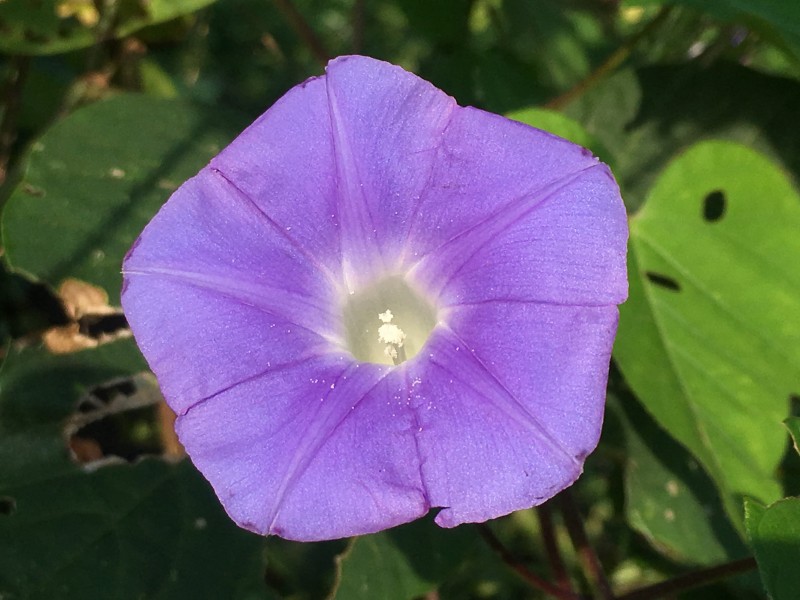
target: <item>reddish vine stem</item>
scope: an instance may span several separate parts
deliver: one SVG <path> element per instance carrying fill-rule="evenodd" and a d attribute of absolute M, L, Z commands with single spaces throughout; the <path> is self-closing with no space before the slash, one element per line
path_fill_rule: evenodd
<path fill-rule="evenodd" d="M 291 0 L 274 0 L 276 6 L 283 14 L 292 28 L 309 49 L 314 57 L 322 66 L 326 65 L 330 57 L 322 42 L 300 12 L 294 5 Z"/>
<path fill-rule="evenodd" d="M 704 586 L 726 578 L 753 570 L 757 567 L 755 558 L 749 557 L 720 565 L 688 573 L 660 583 L 641 588 L 617 597 L 617 600 L 657 600 L 677 593 Z"/>
<path fill-rule="evenodd" d="M 553 521 L 552 510 L 548 502 L 537 506 L 537 513 L 539 520 L 541 531 L 542 540 L 550 569 L 557 586 L 569 591 L 573 591 L 572 583 L 565 565 L 557 543 Z"/>
<path fill-rule="evenodd" d="M 560 505 L 565 525 L 577 553 L 582 569 L 588 580 L 592 583 L 603 600 L 615 600 L 615 596 L 603 570 L 597 554 L 590 544 L 584 528 L 579 509 L 569 489 L 566 489 L 556 497 Z"/>
<path fill-rule="evenodd" d="M 667 19 L 673 7 L 669 5 L 662 8 L 658 14 L 644 27 L 610 55 L 604 62 L 570 90 L 548 101 L 544 106 L 549 109 L 558 110 L 562 108 L 574 99 L 580 96 L 618 68 L 630 56 L 637 45 L 645 38 L 652 34 Z"/>
<path fill-rule="evenodd" d="M 502 543 L 488 526 L 484 524 L 477 524 L 476 526 L 479 533 L 486 542 L 489 547 L 499 555 L 501 559 L 529 584 L 533 587 L 541 591 L 558 600 L 589 600 L 584 596 L 578 595 L 571 591 L 565 590 L 543 579 L 531 571 L 523 564 L 516 559 L 513 555 Z"/>

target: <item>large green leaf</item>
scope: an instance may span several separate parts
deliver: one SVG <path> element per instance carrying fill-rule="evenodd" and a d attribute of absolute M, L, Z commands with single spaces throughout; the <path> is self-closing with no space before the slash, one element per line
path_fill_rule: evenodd
<path fill-rule="evenodd" d="M 464 526 L 450 530 L 441 529 L 427 518 L 391 530 L 354 539 L 350 548 L 339 560 L 340 577 L 336 592 L 336 597 L 356 600 L 361 599 L 408 600 L 425 594 L 441 583 L 460 563 L 474 547 L 478 540 L 473 529 Z"/>
<path fill-rule="evenodd" d="M 629 260 L 630 298 L 622 308 L 615 356 L 629 384 L 657 421 L 697 457 L 718 485 L 729 513 L 740 525 L 738 497 L 747 495 L 769 503 L 781 495 L 774 474 L 785 449 L 785 430 L 781 424 L 788 414 L 788 397 L 800 387 L 800 273 L 795 266 L 800 263 L 800 200 L 785 176 L 765 159 L 749 149 L 728 143 L 710 142 L 697 145 L 675 161 L 661 176 L 642 210 L 632 218 Z"/>
<path fill-rule="evenodd" d="M 104 3 L 104 12 L 99 12 L 93 0 L 6 0 L 0 3 L 0 51 L 12 54 L 53 54 L 87 47 L 110 37 L 123 37 L 147 26 L 161 23 L 192 12 L 211 4 L 215 0 L 122 0 L 112 3 Z"/>
<path fill-rule="evenodd" d="M 266 596 L 263 580 L 262 539 L 237 528 L 226 516 L 208 485 L 187 460 L 175 465 L 155 457 L 133 464 L 120 464 L 87 471 L 70 458 L 63 426 L 89 388 L 141 371 L 146 365 L 130 339 L 67 355 L 53 355 L 39 348 L 11 352 L 0 371 L 0 596 L 7 598 L 183 598 L 216 597 L 255 598 Z"/>
<path fill-rule="evenodd" d="M 763 583 L 772 600 L 796 600 L 800 586 L 800 516 L 800 498 L 786 498 L 767 507 L 762 506 L 751 500 L 746 501 L 745 506 L 747 531 L 753 547 Z"/>
<path fill-rule="evenodd" d="M 65 277 L 74 277 L 98 285 L 107 291 L 111 304 L 118 304 L 121 284 L 120 266 L 125 253 L 145 225 L 176 187 L 195 173 L 232 138 L 243 122 L 224 111 L 204 109 L 176 101 L 155 99 L 141 95 L 122 95 L 80 110 L 52 128 L 34 145 L 24 179 L 12 195 L 3 215 L 3 236 L 7 258 L 12 266 L 42 279 L 56 287 Z"/>

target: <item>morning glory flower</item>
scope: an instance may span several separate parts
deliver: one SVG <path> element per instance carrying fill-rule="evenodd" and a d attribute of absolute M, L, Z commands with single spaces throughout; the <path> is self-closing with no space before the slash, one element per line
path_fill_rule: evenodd
<path fill-rule="evenodd" d="M 324 74 L 293 88 L 195 176 L 178 189 L 143 232 L 124 261 L 123 305 L 133 333 L 177 416 L 176 429 L 192 461 L 210 482 L 230 516 L 245 529 L 297 540 L 320 540 L 373 532 L 418 518 L 434 507 L 441 527 L 483 521 L 541 503 L 574 482 L 599 438 L 611 349 L 618 318 L 617 304 L 626 299 L 626 214 L 609 168 L 583 149 L 553 135 L 456 102 L 430 84 L 394 65 L 355 55 L 332 60 Z"/>

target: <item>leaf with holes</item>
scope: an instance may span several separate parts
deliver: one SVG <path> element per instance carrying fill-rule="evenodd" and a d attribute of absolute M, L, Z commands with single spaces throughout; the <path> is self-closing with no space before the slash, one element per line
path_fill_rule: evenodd
<path fill-rule="evenodd" d="M 265 598 L 262 557 L 263 540 L 236 527 L 227 517 L 207 484 L 186 459 L 177 465 L 154 457 L 132 464 L 119 464 L 86 470 L 70 459 L 64 430 L 67 419 L 75 411 L 78 400 L 101 383 L 117 381 L 145 369 L 144 361 L 130 338 L 71 354 L 53 355 L 40 348 L 11 351 L 0 372 L 0 598 L 195 598 L 200 597 Z"/>
<path fill-rule="evenodd" d="M 747 495 L 769 503 L 781 495 L 774 474 L 785 449 L 785 430 L 781 425 L 788 412 L 788 397 L 800 387 L 800 273 L 795 266 L 800 263 L 800 199 L 785 176 L 763 157 L 739 145 L 708 141 L 693 147 L 669 166 L 658 181 L 641 211 L 632 218 L 629 259 L 630 299 L 623 305 L 615 356 L 629 384 L 657 421 L 698 458 L 720 489 L 727 512 L 741 528 L 740 496 Z"/>
<path fill-rule="evenodd" d="M 746 522 L 747 532 L 754 550 L 762 580 L 771 600 L 796 600 L 800 584 L 800 571 L 797 567 L 800 563 L 800 498 L 787 498 L 766 507 L 751 500 L 745 501 Z"/>
<path fill-rule="evenodd" d="M 108 293 L 110 305 L 118 306 L 121 283 L 120 266 L 125 253 L 144 226 L 178 185 L 191 176 L 227 143 L 241 126 L 239 119 L 224 111 L 202 109 L 186 103 L 130 94 L 116 97 L 79 110 L 47 132 L 33 147 L 25 177 L 13 193 L 3 214 L 3 236 L 7 259 L 12 266 L 40 278 L 55 287 L 69 276 L 100 286 Z"/>

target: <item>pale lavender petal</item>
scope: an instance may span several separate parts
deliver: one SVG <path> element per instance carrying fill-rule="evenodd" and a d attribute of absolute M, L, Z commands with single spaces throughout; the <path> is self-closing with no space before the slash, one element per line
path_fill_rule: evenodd
<path fill-rule="evenodd" d="M 128 277 L 122 301 L 126 316 L 139 346 L 156 376 L 163 392 L 173 410 L 180 414 L 198 402 L 232 386 L 275 368 L 329 351 L 329 343 L 317 333 L 258 308 L 222 291 L 210 289 L 163 275 L 132 275 Z"/>
<path fill-rule="evenodd" d="M 194 403 L 225 388 L 277 366 L 329 348 L 331 339 L 342 334 L 332 285 L 316 267 L 296 251 L 291 241 L 274 229 L 260 211 L 217 173 L 207 169 L 181 187 L 144 231 L 124 263 L 125 284 L 121 300 L 135 337 L 175 411 L 182 412 Z M 220 367 L 220 356 L 225 356 L 225 368 Z"/>
<path fill-rule="evenodd" d="M 407 406 L 404 382 L 398 371 L 372 365 L 357 365 L 344 356 L 314 358 L 243 383 L 193 407 L 178 420 L 177 431 L 193 461 L 213 485 L 230 515 L 240 524 L 256 532 L 307 541 L 368 533 L 418 518 L 429 509 L 422 490 L 418 460 L 414 442 L 415 422 Z"/>
<path fill-rule="evenodd" d="M 326 335 L 341 335 L 341 327 L 337 304 L 338 288 L 315 263 L 298 248 L 288 233 L 279 228 L 252 202 L 217 171 L 206 168 L 180 188 L 146 228 L 124 262 L 123 269 L 127 278 L 157 275 L 215 290 L 293 322 L 297 322 Z"/>
<path fill-rule="evenodd" d="M 361 57 L 346 57 L 332 61 L 328 66 L 326 79 L 339 185 L 339 212 L 342 229 L 342 244 L 345 260 L 353 264 L 344 273 L 354 284 L 397 269 L 410 222 L 419 199 L 426 188 L 443 133 L 456 106 L 454 100 L 423 80 L 396 66 Z"/>
<path fill-rule="evenodd" d="M 408 225 L 408 238 L 405 247 L 407 265 L 412 263 L 446 242 L 504 211 L 514 202 L 526 197 L 541 197 L 550 186 L 567 180 L 598 162 L 589 151 L 543 131 L 470 107 L 459 107 L 454 112 L 440 143 L 431 177 Z"/>
<path fill-rule="evenodd" d="M 534 194 L 516 199 L 490 218 L 428 254 L 414 269 L 414 277 L 443 306 L 477 303 L 493 300 L 534 301 L 544 303 L 572 305 L 611 305 L 623 302 L 627 295 L 626 259 L 627 229 L 625 209 L 613 178 L 605 165 L 596 163 L 589 167 L 569 175 Z"/>
<path fill-rule="evenodd" d="M 295 242 L 300 250 L 335 276 L 339 276 L 341 261 L 337 201 L 338 185 L 325 78 L 313 78 L 290 90 L 211 162 L 211 166 L 217 169 Z"/>
<path fill-rule="evenodd" d="M 454 309 L 447 315 L 448 326 L 438 329 L 426 348 L 426 358 L 413 366 L 420 432 L 418 442 L 422 459 L 423 478 L 431 505 L 446 507 L 437 517 L 438 523 L 449 528 L 464 522 L 481 521 L 538 504 L 570 485 L 581 474 L 584 458 L 596 446 L 602 421 L 606 378 L 617 317 L 616 307 L 585 308 L 490 302 L 487 306 Z"/>

